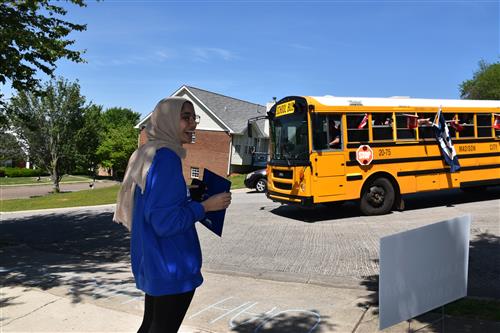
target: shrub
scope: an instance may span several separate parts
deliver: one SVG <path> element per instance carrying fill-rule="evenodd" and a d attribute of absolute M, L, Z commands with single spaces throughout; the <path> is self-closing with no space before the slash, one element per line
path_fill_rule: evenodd
<path fill-rule="evenodd" d="M 48 174 L 40 169 L 36 169 L 16 168 L 6 167 L 4 168 L 0 168 L 0 176 L 3 177 L 7 176 L 8 177 L 36 177 L 46 175 Z"/>

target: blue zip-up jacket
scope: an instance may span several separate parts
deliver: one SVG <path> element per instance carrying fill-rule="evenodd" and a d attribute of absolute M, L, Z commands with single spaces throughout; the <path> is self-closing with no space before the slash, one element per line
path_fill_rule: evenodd
<path fill-rule="evenodd" d="M 191 200 L 183 177 L 181 160 L 173 151 L 167 148 L 162 148 L 157 151 L 148 173 L 144 193 L 137 186 L 134 195 L 134 202 L 133 221 L 131 239 L 131 262 L 137 288 L 152 296 L 157 296 L 184 293 L 195 289 L 202 283 L 203 279 L 200 271 L 202 260 L 200 244 L 194 223 L 205 217 L 204 207 L 199 203 Z"/>

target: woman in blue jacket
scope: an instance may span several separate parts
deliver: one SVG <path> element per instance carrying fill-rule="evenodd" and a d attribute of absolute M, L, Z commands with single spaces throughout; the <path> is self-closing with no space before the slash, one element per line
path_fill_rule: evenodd
<path fill-rule="evenodd" d="M 137 288 L 145 292 L 145 308 L 143 322 L 138 332 L 177 332 L 186 313 L 196 288 L 201 285 L 203 279 L 201 273 L 201 251 L 195 223 L 204 218 L 206 212 L 225 209 L 230 205 L 231 193 L 217 194 L 200 203 L 191 200 L 182 172 L 181 159 L 185 157 L 185 149 L 181 146 L 190 142 L 197 125 L 197 117 L 192 103 L 185 98 L 174 97 L 161 100 L 153 112 L 145 130 L 149 141 L 136 150 L 131 156 L 118 198 L 114 220 L 123 224 L 131 230 L 131 262 Z"/>

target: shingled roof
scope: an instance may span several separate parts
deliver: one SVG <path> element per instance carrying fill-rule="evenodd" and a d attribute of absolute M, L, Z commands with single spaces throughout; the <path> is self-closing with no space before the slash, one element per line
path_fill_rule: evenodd
<path fill-rule="evenodd" d="M 248 119 L 253 117 L 266 115 L 266 110 L 265 106 L 241 100 L 234 98 L 211 92 L 190 86 L 184 86 L 201 101 L 219 118 L 235 133 L 242 133 L 246 128 Z"/>
<path fill-rule="evenodd" d="M 266 107 L 261 105 L 226 96 L 194 87 L 184 85 L 173 94 L 175 95 L 185 89 L 186 90 L 208 108 L 208 111 L 214 114 L 232 133 L 241 134 L 246 130 L 247 120 L 252 117 L 261 116 L 266 115 Z M 139 127 L 149 119 L 150 114 L 138 124 Z M 257 125 L 262 132 L 264 132 L 262 122 L 258 122 Z"/>

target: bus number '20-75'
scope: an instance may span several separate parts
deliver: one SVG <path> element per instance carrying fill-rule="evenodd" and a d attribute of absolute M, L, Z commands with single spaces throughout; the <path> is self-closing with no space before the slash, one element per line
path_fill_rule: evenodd
<path fill-rule="evenodd" d="M 383 149 L 379 149 L 378 151 L 378 155 L 381 157 L 387 156 L 391 156 L 391 149 L 387 148 Z"/>

